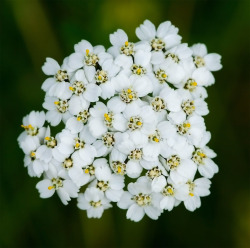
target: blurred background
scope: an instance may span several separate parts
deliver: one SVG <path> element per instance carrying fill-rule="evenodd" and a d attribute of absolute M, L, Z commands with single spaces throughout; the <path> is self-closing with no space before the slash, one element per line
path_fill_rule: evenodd
<path fill-rule="evenodd" d="M 249 149 L 249 88 L 250 84 L 249 65 L 250 42 L 249 38 L 250 4 L 249 0 L 219 0 L 215 1 L 201 0 L 172 1 L 154 0 L 93 0 L 89 1 L 79 0 L 52 0 L 48 1 L 36 0 L 1 0 L 0 14 L 1 18 L 1 42 L 0 46 L 1 82 L 1 131 L 1 160 L 0 201 L 1 212 L 0 227 L 0 247 L 250 247 L 250 180 Z M 201 42 L 206 44 L 209 52 L 215 52 L 222 55 L 223 70 L 214 73 L 217 83 L 208 89 L 208 105 L 211 113 L 205 118 L 207 127 L 212 133 L 212 139 L 209 145 L 218 155 L 215 161 L 221 170 L 212 180 L 211 195 L 202 199 L 202 207 L 191 213 L 184 208 L 183 204 L 170 212 L 164 212 L 157 222 L 145 217 L 139 224 L 126 220 L 126 212 L 115 207 L 105 212 L 101 220 L 87 219 L 86 212 L 77 209 L 75 199 L 67 206 L 63 205 L 57 196 L 44 200 L 39 198 L 35 185 L 39 180 L 29 177 L 23 165 L 23 153 L 18 147 L 16 139 L 21 132 L 22 117 L 32 110 L 41 110 L 44 94 L 41 89 L 41 84 L 46 78 L 41 69 L 46 57 L 51 57 L 60 62 L 73 51 L 73 45 L 83 39 L 87 39 L 94 45 L 103 44 L 107 49 L 110 45 L 108 35 L 120 27 L 127 32 L 131 41 L 136 41 L 135 30 L 145 19 L 149 19 L 157 26 L 164 21 L 169 20 L 179 28 L 179 33 L 183 38 L 182 42 L 186 42 L 190 45 Z"/>

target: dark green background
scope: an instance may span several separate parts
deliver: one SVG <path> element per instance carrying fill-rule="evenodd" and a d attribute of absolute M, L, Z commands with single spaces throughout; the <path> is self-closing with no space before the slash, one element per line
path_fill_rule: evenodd
<path fill-rule="evenodd" d="M 227 1 L 189 0 L 183 1 L 137 0 L 79 1 L 5 0 L 1 0 L 0 8 L 1 18 L 1 52 L 0 56 L 1 70 L 1 165 L 0 198 L 1 202 L 0 247 L 250 247 L 250 204 L 249 141 L 247 137 L 249 133 L 249 43 L 250 1 L 238 0 Z M 171 212 L 166 212 L 155 222 L 146 217 L 138 224 L 126 220 L 126 212 L 115 207 L 111 210 L 106 211 L 100 220 L 86 219 L 86 213 L 77 209 L 75 199 L 65 208 L 56 195 L 48 200 L 40 199 L 35 185 L 39 179 L 29 177 L 23 165 L 23 152 L 18 148 L 16 140 L 21 131 L 22 117 L 32 110 L 41 110 L 44 94 L 40 87 L 46 77 L 40 69 L 46 57 L 52 57 L 61 63 L 63 58 L 73 52 L 73 45 L 83 39 L 88 39 L 93 45 L 102 44 L 109 47 L 109 34 L 122 27 L 129 35 L 131 41 L 136 41 L 135 29 L 147 18 L 157 25 L 168 19 L 178 27 L 183 38 L 183 42 L 190 44 L 201 42 L 206 44 L 209 52 L 216 52 L 222 55 L 223 70 L 214 73 L 217 83 L 208 89 L 208 101 L 210 113 L 206 118 L 207 129 L 212 132 L 212 139 L 209 145 L 219 154 L 215 161 L 219 166 L 220 170 L 212 180 L 212 194 L 202 200 L 202 207 L 192 213 L 184 209 L 183 204 Z"/>

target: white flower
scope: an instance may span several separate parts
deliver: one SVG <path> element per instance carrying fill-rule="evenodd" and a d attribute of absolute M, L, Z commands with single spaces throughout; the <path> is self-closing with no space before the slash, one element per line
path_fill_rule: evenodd
<path fill-rule="evenodd" d="M 159 161 L 155 162 L 153 162 L 149 164 L 148 163 L 144 165 L 144 169 L 145 167 L 147 170 L 146 176 L 152 181 L 151 183 L 152 191 L 154 192 L 158 192 L 162 191 L 165 186 L 166 186 L 167 182 L 166 178 L 168 175 L 167 171 L 165 169 Z"/>
<path fill-rule="evenodd" d="M 43 140 L 46 128 L 44 127 L 43 126 L 45 122 L 45 114 L 43 111 L 39 112 L 32 111 L 30 114 L 26 115 L 23 119 L 23 124 L 20 126 L 26 130 L 20 134 L 18 138 L 19 145 L 28 135 L 34 139 L 37 139 L 41 141 Z"/>
<path fill-rule="evenodd" d="M 93 143 L 94 148 L 95 146 L 96 152 L 97 152 L 96 157 L 104 157 L 108 155 L 112 150 L 115 145 L 115 141 L 116 141 L 115 137 L 115 133 L 113 132 L 107 132 L 105 133 Z"/>
<path fill-rule="evenodd" d="M 152 219 L 158 219 L 162 211 L 159 206 L 160 198 L 161 197 L 159 193 L 152 192 L 151 185 L 151 184 L 148 178 L 144 177 L 140 177 L 135 183 L 129 183 L 128 186 L 128 192 L 124 192 L 120 200 L 117 205 L 121 208 L 124 209 L 128 209 L 126 217 L 131 220 L 137 222 L 141 220 L 144 217 L 145 213 Z"/>
<path fill-rule="evenodd" d="M 41 70 L 50 77 L 44 81 L 42 88 L 46 95 L 42 106 L 47 112 L 32 112 L 23 118 L 22 127 L 26 130 L 18 136 L 18 142 L 25 155 L 24 164 L 30 177 L 40 177 L 43 173 L 44 179 L 36 185 L 42 198 L 48 198 L 57 192 L 63 204 L 67 204 L 70 199 L 78 196 L 78 207 L 87 211 L 87 217 L 100 218 L 105 209 L 112 207 L 111 202 L 117 202 L 118 208 L 127 209 L 127 218 L 133 221 L 140 221 L 145 214 L 156 220 L 164 210 L 170 211 L 183 201 L 188 210 L 193 211 L 201 205 L 200 197 L 210 194 L 210 180 L 219 169 L 212 159 L 217 155 L 207 145 L 212 135 L 206 129 L 203 116 L 209 113 L 206 101 L 207 93 L 206 88 L 215 82 L 212 72 L 221 69 L 220 55 L 214 53 L 208 54 L 205 44 L 195 44 L 190 49 L 186 43 L 181 43 L 181 37 L 178 33 L 178 29 L 168 21 L 161 23 L 157 29 L 150 21 L 146 20 L 135 30 L 140 42 L 131 42 L 125 32 L 120 29 L 110 35 L 111 47 L 106 51 L 102 45 L 92 46 L 87 40 L 82 40 L 74 46 L 74 53 L 64 59 L 61 66 L 53 59 L 47 58 Z M 51 127 L 56 127 L 59 132 L 55 134 Z M 123 191 L 126 183 L 128 191 Z M 203 177 L 196 180 L 197 174 Z M 128 178 L 135 178 L 134 182 Z"/>
<path fill-rule="evenodd" d="M 171 136 L 175 138 L 175 131 L 174 127 L 170 123 L 166 121 L 161 121 L 163 122 L 159 122 L 153 131 L 147 133 L 148 138 L 148 142 L 143 147 L 143 158 L 148 161 L 155 161 L 157 160 L 159 155 L 164 155 L 169 148 L 168 149 L 167 142 L 169 140 L 171 140 Z"/>
<path fill-rule="evenodd" d="M 57 146 L 52 150 L 53 157 L 56 161 L 61 162 L 67 157 L 69 157 L 74 151 L 75 150 L 74 145 L 74 140 L 77 136 L 76 134 L 72 134 L 69 130 L 65 129 L 63 129 L 57 136 Z"/>
<path fill-rule="evenodd" d="M 95 140 L 95 138 L 89 134 L 88 126 L 84 126 L 83 130 L 78 134 L 71 134 L 68 130 L 64 130 L 59 136 L 59 143 L 57 149 L 59 154 L 55 154 L 55 159 L 56 159 L 60 162 L 62 162 L 65 158 L 69 157 L 70 154 L 78 160 L 80 160 L 81 166 L 87 165 L 91 163 L 96 155 L 96 151 L 95 146 L 91 145 Z"/>
<path fill-rule="evenodd" d="M 197 146 L 205 134 L 206 129 L 205 125 L 204 120 L 203 118 L 197 115 L 193 115 L 189 117 L 184 122 L 180 123 L 174 122 L 177 120 L 173 120 L 173 123 L 176 124 L 176 129 L 177 135 L 187 139 L 190 143 L 191 144 Z"/>
<path fill-rule="evenodd" d="M 176 112 L 181 110 L 181 106 L 182 98 L 178 91 L 171 88 L 167 85 L 165 85 L 161 87 L 161 89 L 157 95 L 154 94 L 154 98 L 150 101 L 152 102 L 150 103 L 154 111 L 158 112 L 164 110 L 162 109 L 166 109 L 170 111 L 170 113 L 172 112 Z"/>
<path fill-rule="evenodd" d="M 203 98 L 203 99 L 207 97 L 207 93 L 204 87 L 210 86 L 210 85 L 214 84 L 215 80 L 214 77 L 210 71 L 203 67 L 193 70 L 192 69 L 187 72 L 185 77 L 181 84 L 176 86 L 183 88 L 191 93 L 194 98 Z"/>
<path fill-rule="evenodd" d="M 154 91 L 153 89 L 154 94 L 159 94 L 162 88 L 166 86 L 168 82 L 174 85 L 177 85 L 181 83 L 185 76 L 185 73 L 182 67 L 178 65 L 177 65 L 171 61 L 167 61 L 159 65 L 155 65 L 154 68 L 154 74 L 155 80 L 151 81 L 154 83 Z"/>
<path fill-rule="evenodd" d="M 175 196 L 178 200 L 183 201 L 185 206 L 189 211 L 193 211 L 201 206 L 201 202 L 200 197 L 206 196 L 210 194 L 209 188 L 211 183 L 209 179 L 205 178 L 199 178 L 193 181 L 193 178 L 190 178 L 190 179 L 186 181 L 186 183 L 176 189 Z"/>
<path fill-rule="evenodd" d="M 102 215 L 105 209 L 112 207 L 112 205 L 108 202 L 110 201 L 106 199 L 103 192 L 96 188 L 92 187 L 91 188 L 87 188 L 84 194 L 79 194 L 78 199 L 78 205 L 77 203 L 78 208 L 82 209 L 83 210 L 87 210 L 87 214 L 88 218 L 101 218 Z"/>
<path fill-rule="evenodd" d="M 101 89 L 94 83 L 89 83 L 88 79 L 86 78 L 84 70 L 80 69 L 81 70 L 77 70 L 74 76 L 75 77 L 72 77 L 69 88 L 73 96 L 74 95 L 77 97 L 85 99 L 85 100 L 90 102 L 94 102 L 98 101 L 99 97 L 101 94 Z M 94 79 L 92 78 L 90 81 L 91 81 Z"/>
<path fill-rule="evenodd" d="M 40 177 L 43 172 L 47 170 L 48 170 L 48 164 L 46 163 L 37 156 L 37 149 L 39 149 L 40 145 L 38 139 L 32 139 L 32 137 L 28 136 L 24 139 L 26 140 L 21 141 L 20 145 L 22 148 L 25 154 L 24 162 L 24 166 L 28 168 L 28 174 L 32 177 Z"/>
<path fill-rule="evenodd" d="M 86 166 L 84 166 L 83 171 L 84 172 L 83 175 L 85 181 L 84 185 L 85 184 L 89 182 L 92 181 L 96 178 L 95 175 L 95 171 L 97 167 L 104 166 L 108 166 L 107 164 L 107 160 L 103 158 L 98 158 L 100 159 L 95 159 L 94 162 Z"/>
<path fill-rule="evenodd" d="M 179 29 L 172 25 L 170 21 L 167 21 L 160 24 L 157 30 L 156 29 L 154 25 L 149 20 L 145 20 L 143 24 L 140 25 L 140 27 L 136 28 L 136 34 L 139 39 L 144 41 L 148 41 L 151 44 L 152 50 L 157 51 L 163 50 L 164 49 L 168 49 L 179 44 L 181 40 L 181 37 L 177 34 Z"/>
<path fill-rule="evenodd" d="M 50 58 L 47 58 L 42 68 L 43 71 L 46 75 L 53 76 L 45 80 L 45 81 L 42 86 L 42 89 L 50 96 L 54 96 L 59 98 L 66 99 L 70 97 L 71 93 L 69 89 L 69 85 L 70 75 L 65 66 L 60 67 L 58 63 L 54 59 Z"/>
<path fill-rule="evenodd" d="M 194 176 L 197 170 L 197 166 L 196 165 L 191 159 L 193 149 L 194 148 L 187 145 L 182 145 L 184 146 L 179 147 L 179 149 L 173 149 L 169 147 L 166 150 L 166 154 L 165 152 L 164 157 L 160 157 L 160 160 L 164 166 L 170 173 L 170 177 L 173 182 L 177 185 L 178 185 L 182 183 L 188 179 L 186 178 L 190 178 Z M 185 149 L 187 150 L 186 154 L 180 153 L 180 149 Z"/>
<path fill-rule="evenodd" d="M 211 135 L 208 131 L 204 136 L 203 140 L 205 140 L 203 142 L 198 145 L 192 155 L 192 159 L 198 166 L 198 170 L 201 176 L 203 176 L 210 179 L 211 178 L 213 177 L 215 173 L 218 173 L 218 166 L 213 162 L 212 158 L 216 157 L 216 153 L 206 145 L 209 141 L 211 137 Z"/>
<path fill-rule="evenodd" d="M 116 142 L 116 147 L 119 151 L 127 156 L 128 160 L 127 164 L 126 165 L 126 173 L 129 177 L 134 178 L 135 178 L 139 177 L 144 167 L 148 164 L 150 164 L 150 162 L 146 161 L 143 156 L 143 148 L 147 141 L 147 137 L 143 135 L 142 136 L 140 132 L 136 132 L 133 136 L 131 136 L 127 133 L 117 133 L 116 136 L 117 141 Z"/>
<path fill-rule="evenodd" d="M 39 147 L 36 152 L 36 156 L 38 157 L 45 162 L 48 163 L 50 162 L 53 156 L 53 151 L 57 145 L 57 141 L 58 135 L 55 137 L 51 136 L 50 133 L 50 127 L 48 126 L 46 131 L 45 133 L 44 142 L 43 142 L 44 144 Z"/>
<path fill-rule="evenodd" d="M 76 154 L 73 154 L 73 155 L 66 158 L 65 158 L 63 162 L 53 161 L 56 168 L 58 172 L 58 176 L 65 178 L 69 177 L 74 183 L 76 185 L 79 187 L 84 185 L 86 182 L 85 178 L 84 177 L 84 173 L 82 167 L 85 165 L 81 163 L 81 159 L 77 156 L 73 156 Z"/>
<path fill-rule="evenodd" d="M 175 185 L 171 179 L 169 177 L 168 180 L 167 185 L 163 188 L 161 192 L 162 196 L 162 198 L 160 202 L 160 205 L 161 209 L 165 209 L 169 211 L 171 211 L 174 207 L 179 205 L 181 202 L 181 201 L 176 199 L 175 195 L 176 189 L 175 190 Z"/>
<path fill-rule="evenodd" d="M 124 73 L 120 73 L 118 76 L 113 79 L 115 84 L 116 90 L 120 96 L 116 96 L 110 99 L 107 105 L 109 109 L 115 113 L 119 113 L 125 110 L 126 106 L 131 105 L 129 104 L 140 102 L 139 97 L 143 97 L 152 92 L 153 89 L 152 84 L 148 77 L 138 78 L 128 78 Z"/>
<path fill-rule="evenodd" d="M 87 102 L 84 98 L 73 95 L 69 101 L 69 113 L 74 116 L 69 118 L 66 122 L 66 128 L 67 128 L 74 134 L 78 133 L 82 130 L 84 126 L 87 122 L 89 117 L 90 117 L 89 108 L 89 102 Z"/>
<path fill-rule="evenodd" d="M 48 198 L 52 196 L 55 192 L 56 190 L 59 197 L 64 205 L 67 205 L 71 198 L 77 198 L 79 189 L 78 188 L 71 180 L 62 178 L 61 177 L 57 177 L 47 176 L 49 177 L 45 177 L 45 179 L 37 183 L 36 188 L 38 189 L 41 198 Z"/>
<path fill-rule="evenodd" d="M 114 173 L 121 175 L 125 175 L 126 173 L 126 165 L 125 161 L 127 157 L 126 155 L 120 152 L 115 148 L 113 148 L 111 153 L 110 154 L 109 159 L 110 166 Z M 118 139 L 119 135 L 120 134 L 116 134 L 115 138 Z"/>
<path fill-rule="evenodd" d="M 109 56 L 110 55 L 105 53 L 105 48 L 102 46 L 97 46 L 93 47 L 88 41 L 84 40 L 83 40 L 76 44 L 75 47 L 75 53 L 74 53 L 69 56 L 68 65 L 72 70 L 75 70 L 84 67 L 85 72 L 88 79 L 92 77 L 95 72 L 95 68 L 101 59 L 102 54 L 109 57 Z"/>
<path fill-rule="evenodd" d="M 99 68 L 96 72 L 94 79 L 95 83 L 100 87 L 101 91 L 101 96 L 103 99 L 107 99 L 115 95 L 115 87 L 113 79 L 112 81 L 111 79 L 115 77 L 118 73 L 120 71 L 120 67 L 115 64 L 114 65 L 113 59 L 109 58 L 111 59 L 107 59 L 102 63 L 100 63 L 100 64 L 102 68 L 101 71 Z"/>
<path fill-rule="evenodd" d="M 213 158 L 217 155 L 214 152 L 214 151 L 207 147 L 203 147 L 205 148 L 196 148 L 196 149 L 193 154 L 192 160 L 198 165 L 198 170 L 201 176 L 203 176 L 207 178 L 212 178 L 216 172 L 217 174 L 218 172 L 218 167 L 213 161 L 211 158 Z"/>
<path fill-rule="evenodd" d="M 213 71 L 217 71 L 221 69 L 222 68 L 221 61 L 221 57 L 220 55 L 216 53 L 211 53 L 209 54 L 208 55 L 206 46 L 203 44 L 198 43 L 198 44 L 193 45 L 191 48 L 193 52 L 193 56 L 194 64 L 195 64 L 197 68 L 202 67 L 206 67 L 208 70 Z"/>
<path fill-rule="evenodd" d="M 116 58 L 115 63 L 118 64 L 124 68 L 124 72 L 129 76 L 132 75 L 132 77 L 137 78 L 144 78 L 152 73 L 152 66 L 150 62 L 151 58 L 151 54 L 150 51 L 141 50 L 137 50 L 133 56 L 133 58 L 131 57 L 125 57 L 127 61 L 124 64 L 123 60 L 125 55 L 120 55 L 120 56 Z"/>
<path fill-rule="evenodd" d="M 183 62 L 189 61 L 187 62 L 193 62 L 192 55 L 192 51 L 188 46 L 186 43 L 181 43 L 183 44 L 180 44 L 171 48 L 171 49 L 164 51 L 166 52 L 160 51 L 152 53 L 152 58 L 151 60 L 152 64 L 161 64 L 168 61 L 169 62 L 173 62 L 182 66 Z"/>
<path fill-rule="evenodd" d="M 153 131 L 157 121 L 155 113 L 150 106 L 140 106 L 136 104 L 131 104 L 126 107 L 126 108 L 123 114 L 127 121 L 127 127 L 129 131 L 131 138 L 137 140 L 139 136 L 146 136 Z"/>
<path fill-rule="evenodd" d="M 123 115 L 119 112 L 114 112 L 109 108 L 109 104 L 108 103 L 108 107 L 103 103 L 98 101 L 94 107 L 90 109 L 90 112 L 91 116 L 88 123 L 89 129 L 91 133 L 94 137 L 99 137 L 101 136 L 109 130 L 114 131 L 112 130 L 121 131 L 125 131 L 127 127 L 126 126 L 126 120 Z"/>
<path fill-rule="evenodd" d="M 65 123 L 72 115 L 69 113 L 68 109 L 69 107 L 69 103 L 67 99 L 59 99 L 55 97 L 50 97 L 46 96 L 43 105 L 43 107 L 49 111 L 46 114 L 46 120 L 53 126 L 54 126 L 58 125 L 61 121 L 62 119 Z"/>
<path fill-rule="evenodd" d="M 110 201 L 115 202 L 119 201 L 123 192 L 124 182 L 124 176 L 115 174 L 112 174 L 107 162 L 105 162 L 107 163 L 100 166 L 99 166 L 95 169 L 95 173 L 96 179 L 91 184 L 91 186 L 94 186 L 100 190 L 105 193 L 105 195 Z"/>
<path fill-rule="evenodd" d="M 178 112 L 173 112 L 173 111 L 168 114 L 168 118 L 177 124 L 180 124 L 186 120 L 188 116 L 195 115 L 199 115 L 203 116 L 208 114 L 209 112 L 207 104 L 202 98 L 193 98 L 193 97 L 189 91 L 183 89 L 179 89 L 178 91 L 177 89 L 178 94 L 181 98 L 181 102 L 178 103 L 178 106 L 176 103 L 176 108 L 180 107 Z"/>
<path fill-rule="evenodd" d="M 122 29 L 118 29 L 118 30 L 109 36 L 110 37 L 110 41 L 113 46 L 108 49 L 108 52 L 112 54 L 115 58 L 116 57 L 120 54 L 124 54 L 125 56 L 129 56 L 133 55 L 135 51 L 134 52 L 135 44 L 132 42 L 130 42 L 129 43 L 127 34 Z"/>

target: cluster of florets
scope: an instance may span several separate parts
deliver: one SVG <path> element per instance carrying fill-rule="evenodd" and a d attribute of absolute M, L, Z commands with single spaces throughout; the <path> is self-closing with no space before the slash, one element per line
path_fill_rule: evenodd
<path fill-rule="evenodd" d="M 122 209 L 127 209 L 127 218 L 139 222 L 145 214 L 156 220 L 164 210 L 170 211 L 183 202 L 186 209 L 193 211 L 201 205 L 200 197 L 210 195 L 210 179 L 219 171 L 212 159 L 217 155 L 207 145 L 211 135 L 206 129 L 203 117 L 209 113 L 205 100 L 207 96 L 206 87 L 216 82 L 211 71 L 221 70 L 220 55 L 213 53 L 208 54 L 205 44 L 196 44 L 190 47 L 185 43 L 181 43 L 181 37 L 178 33 L 178 29 L 168 21 L 161 24 L 156 28 L 148 19 L 136 29 L 136 34 L 140 41 L 135 43 L 129 41 L 125 32 L 120 29 L 110 35 L 111 47 L 106 51 L 103 46 L 93 46 L 84 39 L 74 46 L 75 52 L 65 58 L 61 67 L 53 58 L 47 58 L 42 70 L 48 77 L 42 85 L 45 96 L 43 107 L 45 111 L 37 112 L 33 111 L 23 118 L 22 126 L 25 130 L 18 138 L 19 144 L 25 154 L 24 163 L 30 176 L 43 178 L 36 186 L 42 198 L 49 198 L 56 192 L 65 205 L 72 198 L 77 198 L 79 208 L 87 211 L 87 217 L 100 218 L 105 209 L 112 207 L 112 202 Z M 66 126 L 57 134 L 51 134 L 51 128 L 62 123 Z"/>

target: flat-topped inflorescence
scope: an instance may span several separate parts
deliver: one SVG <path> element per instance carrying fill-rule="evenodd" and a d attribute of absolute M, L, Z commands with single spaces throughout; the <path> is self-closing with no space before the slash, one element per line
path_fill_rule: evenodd
<path fill-rule="evenodd" d="M 223 68 L 220 62 L 221 56 L 215 53 L 208 53 L 205 44 L 196 44 L 190 47 L 185 43 L 181 43 L 181 37 L 178 33 L 178 29 L 168 21 L 161 23 L 157 29 L 150 21 L 146 20 L 135 30 L 140 42 L 131 42 L 125 32 L 120 29 L 110 35 L 111 46 L 107 51 L 102 45 L 94 46 L 84 39 L 74 46 L 74 53 L 65 58 L 61 66 L 53 58 L 47 58 L 42 68 L 43 72 L 49 76 L 42 85 L 45 97 L 42 105 L 45 111 L 37 112 L 33 111 L 24 118 L 21 126 L 24 130 L 18 138 L 19 145 L 25 154 L 24 163 L 31 177 L 43 177 L 36 185 L 42 199 L 50 197 L 56 192 L 65 206 L 73 197 L 78 199 L 78 207 L 86 211 L 89 218 L 100 218 L 105 210 L 111 207 L 113 202 L 121 209 L 127 209 L 127 218 L 133 221 L 140 221 L 145 214 L 152 219 L 157 219 L 165 209 L 169 211 L 183 202 L 187 210 L 192 211 L 201 206 L 200 198 L 210 194 L 211 179 L 218 170 L 218 166 L 211 160 L 217 155 L 207 145 L 212 135 L 207 131 L 203 116 L 209 113 L 206 101 L 207 95 L 206 87 L 216 82 L 212 73 Z M 50 127 L 57 126 L 62 122 L 65 127 L 56 135 Z M 127 186 L 125 183 L 125 177 L 130 178 Z"/>

